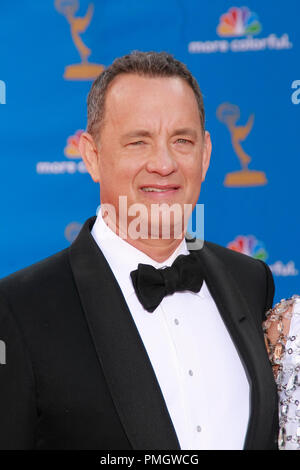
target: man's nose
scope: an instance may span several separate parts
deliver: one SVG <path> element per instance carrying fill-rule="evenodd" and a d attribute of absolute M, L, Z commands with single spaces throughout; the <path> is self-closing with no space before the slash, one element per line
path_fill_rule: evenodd
<path fill-rule="evenodd" d="M 177 163 L 174 157 L 171 153 L 169 148 L 166 146 L 162 146 L 155 149 L 152 154 L 149 158 L 146 165 L 147 171 L 151 172 L 158 173 L 163 176 L 165 176 L 177 170 Z"/>

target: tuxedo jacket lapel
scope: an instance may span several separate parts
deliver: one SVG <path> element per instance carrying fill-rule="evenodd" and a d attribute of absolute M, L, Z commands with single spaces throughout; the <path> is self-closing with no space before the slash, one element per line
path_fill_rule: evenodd
<path fill-rule="evenodd" d="M 205 270 L 205 280 L 234 343 L 241 359 L 249 381 L 251 397 L 250 408 L 250 416 L 247 433 L 244 445 L 244 449 L 264 449 L 270 441 L 274 423 L 274 409 L 277 414 L 277 392 L 270 364 L 267 356 L 262 333 L 254 319 L 253 315 L 257 316 L 257 312 L 252 313 L 235 280 L 223 263 L 205 243 L 203 250 L 199 250 L 199 260 Z"/>
<path fill-rule="evenodd" d="M 126 434 L 134 449 L 145 449 L 149 450 L 162 449 L 180 449 L 179 443 L 155 374 L 142 341 L 119 286 L 104 256 L 94 240 L 90 232 L 95 220 L 94 218 L 88 219 L 80 233 L 69 249 L 70 261 L 76 285 L 101 367 L 105 377 L 115 406 Z"/>

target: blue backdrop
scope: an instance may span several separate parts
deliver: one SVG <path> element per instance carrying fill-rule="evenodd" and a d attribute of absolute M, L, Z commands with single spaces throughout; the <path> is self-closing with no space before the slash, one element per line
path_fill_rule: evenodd
<path fill-rule="evenodd" d="M 187 0 L 59 0 L 2 0 L 0 6 L 0 141 L 1 145 L 0 168 L 1 221 L 0 228 L 0 273 L 1 277 L 41 259 L 67 246 L 75 237 L 82 223 L 96 212 L 99 202 L 99 189 L 86 172 L 78 153 L 77 144 L 80 131 L 86 127 L 86 97 L 94 77 L 116 57 L 134 50 L 166 50 L 185 62 L 197 79 L 204 95 L 207 119 L 206 126 L 211 133 L 213 144 L 212 162 L 199 201 L 205 204 L 205 235 L 207 239 L 265 260 L 271 266 L 276 284 L 276 300 L 300 292 L 299 272 L 300 266 L 298 216 L 298 184 L 300 167 L 298 138 L 300 113 L 299 32 L 300 2 L 272 0 L 242 2 Z"/>

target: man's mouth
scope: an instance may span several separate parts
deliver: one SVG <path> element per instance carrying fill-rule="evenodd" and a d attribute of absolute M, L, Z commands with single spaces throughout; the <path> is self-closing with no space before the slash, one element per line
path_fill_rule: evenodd
<path fill-rule="evenodd" d="M 171 191 L 179 189 L 179 186 L 177 185 L 156 185 L 152 186 L 142 186 L 141 189 L 142 191 L 147 192 L 164 192 Z"/>

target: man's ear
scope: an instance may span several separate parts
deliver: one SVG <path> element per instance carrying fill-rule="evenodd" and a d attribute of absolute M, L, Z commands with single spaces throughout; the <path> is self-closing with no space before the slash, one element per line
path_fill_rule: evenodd
<path fill-rule="evenodd" d="M 79 150 L 86 167 L 94 182 L 100 182 L 99 167 L 99 151 L 95 142 L 91 134 L 87 133 L 88 132 L 84 132 L 80 135 L 79 144 Z"/>
<path fill-rule="evenodd" d="M 206 175 L 210 162 L 211 153 L 212 149 L 212 145 L 209 131 L 205 131 L 204 138 L 204 145 L 202 159 L 202 183 L 205 179 Z"/>

